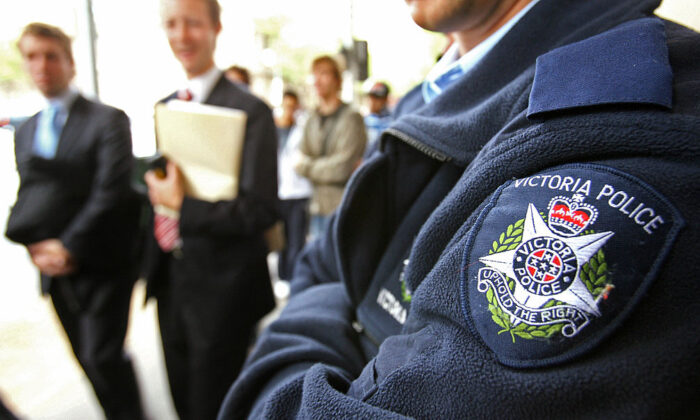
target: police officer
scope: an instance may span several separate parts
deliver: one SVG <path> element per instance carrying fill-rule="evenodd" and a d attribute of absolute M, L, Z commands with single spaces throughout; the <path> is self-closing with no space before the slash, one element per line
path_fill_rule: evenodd
<path fill-rule="evenodd" d="M 618 418 L 683 417 L 698 412 L 700 296 L 697 211 L 700 194 L 700 111 L 697 107 L 700 35 L 652 14 L 659 0 L 562 0 L 408 1 L 414 20 L 425 29 L 454 33 L 457 41 L 421 84 L 399 103 L 396 120 L 381 138 L 381 150 L 358 170 L 326 236 L 306 250 L 292 282 L 293 295 L 279 319 L 262 335 L 237 382 L 231 389 L 218 417 L 387 418 Z"/>

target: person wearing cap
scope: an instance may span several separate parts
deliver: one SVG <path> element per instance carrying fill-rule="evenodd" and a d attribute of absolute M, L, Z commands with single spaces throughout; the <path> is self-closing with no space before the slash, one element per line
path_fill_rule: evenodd
<path fill-rule="evenodd" d="M 366 127 L 368 140 L 365 157 L 369 156 L 378 147 L 377 142 L 381 134 L 389 125 L 392 120 L 392 117 L 387 105 L 388 101 L 388 97 L 390 90 L 388 85 L 383 82 L 376 82 L 371 88 L 368 93 L 368 106 L 369 112 L 364 118 L 364 122 Z"/>
<path fill-rule="evenodd" d="M 139 205 L 137 197 L 130 187 L 132 167 L 132 144 L 128 117 L 123 111 L 85 98 L 72 83 L 75 67 L 70 38 L 58 27 L 42 23 L 30 23 L 22 32 L 18 44 L 27 72 L 47 102 L 45 108 L 17 127 L 15 135 L 15 156 L 20 180 L 19 189 L 7 223 L 6 237 L 26 246 L 33 263 L 40 272 L 42 293 L 49 296 L 75 356 L 90 382 L 107 419 L 140 419 L 144 417 L 134 367 L 124 347 L 133 287 L 138 275 L 137 248 Z"/>
<path fill-rule="evenodd" d="M 700 322 L 700 219 L 697 215 L 700 204 L 700 59 L 700 34 L 654 15 L 660 0 L 406 0 L 414 20 L 426 30 L 455 33 L 456 42 L 418 87 L 406 94 L 395 110 L 397 117 L 383 134 L 380 148 L 354 175 L 324 237 L 308 246 L 296 269 L 287 306 L 261 336 L 225 402 L 219 418 L 372 418 L 392 419 L 693 418 L 700 412 L 700 361 L 698 329 Z"/>
<path fill-rule="evenodd" d="M 178 98 L 215 106 L 237 109 L 246 112 L 246 123 L 237 196 L 232 200 L 206 201 L 185 194 L 182 177 L 175 162 L 168 162 L 165 178 L 159 178 L 154 170 L 145 173 L 152 207 L 166 207 L 169 211 L 153 216 L 154 228 L 149 238 L 145 268 L 149 296 L 157 299 L 159 324 L 171 394 L 179 419 L 213 419 L 226 391 L 235 378 L 245 358 L 258 321 L 275 306 L 267 263 L 268 248 L 263 233 L 277 220 L 277 137 L 271 110 L 263 101 L 229 81 L 215 63 L 214 54 L 217 38 L 222 28 L 219 3 L 215 0 L 162 0 L 161 16 L 165 33 L 173 53 L 182 66 L 186 76 L 179 91 L 165 98 L 163 102 Z"/>

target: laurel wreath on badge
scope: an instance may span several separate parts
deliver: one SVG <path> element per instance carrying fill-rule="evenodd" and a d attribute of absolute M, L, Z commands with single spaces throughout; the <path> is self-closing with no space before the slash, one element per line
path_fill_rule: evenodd
<path fill-rule="evenodd" d="M 511 322 L 511 316 L 501 309 L 497 301 L 494 286 L 490 285 L 486 293 L 492 320 L 502 329 L 497 334 L 509 333 L 514 343 L 516 336 L 526 340 L 541 339 L 548 339 L 561 332 L 567 323 L 563 322 L 546 325 L 532 325 L 522 322 L 515 325 Z M 604 252 L 600 248 L 580 269 L 579 276 L 592 296 L 598 301 L 602 299 L 607 299 L 607 295 L 613 286 L 607 283 L 608 271 Z M 497 240 L 494 240 L 488 254 L 490 255 L 514 250 L 519 247 L 523 239 L 523 225 L 527 219 L 523 218 L 508 226 L 506 231 L 502 232 Z M 542 308 L 550 308 L 566 304 L 553 299 L 546 303 Z M 515 290 L 515 281 L 508 276 L 507 283 L 511 293 Z M 596 233 L 592 230 L 586 230 L 581 235 L 586 235 Z M 546 214 L 540 212 L 543 220 L 547 220 Z"/>

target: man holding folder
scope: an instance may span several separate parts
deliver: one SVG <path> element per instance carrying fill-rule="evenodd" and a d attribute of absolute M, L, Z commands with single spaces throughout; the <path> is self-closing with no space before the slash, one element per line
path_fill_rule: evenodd
<path fill-rule="evenodd" d="M 275 306 L 266 261 L 267 250 L 263 232 L 275 222 L 277 201 L 276 134 L 271 111 L 263 102 L 230 83 L 215 65 L 213 57 L 217 37 L 221 29 L 219 5 L 216 0 L 162 0 L 163 24 L 171 49 L 185 71 L 187 80 L 180 90 L 163 100 L 181 99 L 222 107 L 238 109 L 246 113 L 245 132 L 237 190 L 233 199 L 213 201 L 203 200 L 187 194 L 177 156 L 169 156 L 164 177 L 159 177 L 154 170 L 144 176 L 149 189 L 149 198 L 155 210 L 154 230 L 146 261 L 146 274 L 149 284 L 149 295 L 158 298 L 158 315 L 170 387 L 176 410 L 181 419 L 213 419 L 228 388 L 236 377 L 242 364 L 257 321 Z M 232 132 L 221 132 L 220 136 L 232 136 Z M 192 144 L 192 149 L 200 149 L 204 145 Z"/>

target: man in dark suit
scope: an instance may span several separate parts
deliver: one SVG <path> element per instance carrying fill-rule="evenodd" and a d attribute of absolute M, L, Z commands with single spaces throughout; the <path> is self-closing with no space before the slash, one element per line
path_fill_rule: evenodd
<path fill-rule="evenodd" d="M 150 200 L 157 212 L 154 233 L 146 268 L 150 294 L 158 298 L 158 314 L 170 387 L 176 409 L 181 419 L 214 419 L 228 388 L 236 377 L 245 357 L 256 322 L 275 306 L 266 260 L 267 249 L 263 233 L 277 218 L 277 202 L 276 133 L 271 111 L 262 101 L 232 84 L 215 65 L 213 57 L 216 39 L 221 29 L 219 6 L 215 0 L 164 0 L 162 11 L 164 29 L 175 57 L 181 62 L 187 77 L 179 97 L 212 105 L 243 110 L 247 115 L 246 129 L 237 198 L 228 201 L 208 202 L 184 195 L 180 173 L 175 163 L 168 162 L 165 178 L 159 178 L 152 170 L 145 175 Z M 164 207 L 176 223 L 168 238 L 163 238 L 159 222 Z M 173 93 L 165 102 L 178 96 Z"/>
<path fill-rule="evenodd" d="M 26 245 L 33 262 L 41 273 L 42 292 L 50 295 L 55 309 L 80 364 L 90 380 L 108 419 L 142 419 L 138 389 L 132 365 L 123 347 L 127 327 L 131 293 L 137 276 L 134 241 L 138 220 L 138 204 L 130 188 L 132 161 L 131 137 L 128 118 L 122 111 L 87 100 L 70 84 L 75 72 L 70 40 L 59 28 L 33 22 L 25 28 L 18 45 L 30 76 L 47 101 L 47 106 L 18 128 L 15 138 L 15 155 L 21 183 L 8 221 L 6 235 L 13 241 Z"/>

